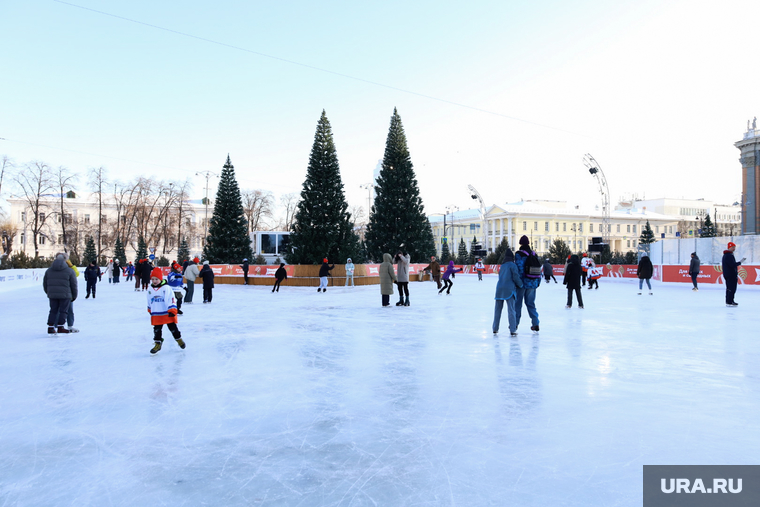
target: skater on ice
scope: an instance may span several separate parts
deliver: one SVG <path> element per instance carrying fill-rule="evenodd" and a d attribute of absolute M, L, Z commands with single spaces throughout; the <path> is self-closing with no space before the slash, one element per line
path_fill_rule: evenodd
<path fill-rule="evenodd" d="M 507 303 L 507 308 L 510 336 L 516 336 L 517 323 L 516 310 L 517 289 L 523 286 L 522 278 L 514 261 L 515 258 L 513 252 L 508 248 L 505 253 L 503 262 L 500 267 L 498 280 L 496 288 L 495 299 L 494 319 L 492 329 L 494 334 L 498 334 L 500 326 L 500 322 L 504 304 Z"/>
<path fill-rule="evenodd" d="M 212 303 L 212 294 L 214 286 L 214 275 L 213 271 L 210 266 L 208 259 L 203 262 L 203 267 L 200 272 L 199 276 L 203 282 L 203 303 Z"/>
<path fill-rule="evenodd" d="M 691 278 L 693 286 L 693 291 L 698 291 L 697 279 L 700 272 L 700 260 L 695 251 L 691 255 L 689 270 L 689 274 Z"/>
<path fill-rule="evenodd" d="M 381 293 L 382 305 L 384 307 L 390 307 L 390 296 L 394 294 L 393 286 L 397 281 L 396 273 L 393 267 L 392 258 L 389 253 L 383 253 L 383 261 L 379 268 L 379 273 Z"/>
<path fill-rule="evenodd" d="M 97 282 L 101 279 L 101 273 L 99 268 L 93 259 L 90 263 L 85 270 L 84 274 L 84 278 L 86 283 L 86 300 L 91 294 L 94 300 L 96 293 L 96 286 Z"/>
<path fill-rule="evenodd" d="M 280 263 L 280 267 L 276 271 L 274 275 L 276 280 L 273 288 L 271 292 L 279 292 L 280 285 L 287 277 L 287 272 L 285 268 L 285 263 Z"/>
<path fill-rule="evenodd" d="M 394 260 L 397 265 L 397 282 L 399 293 L 399 300 L 396 304 L 396 306 L 410 306 L 409 297 L 409 291 L 408 287 L 409 283 L 409 273 L 410 255 L 400 249 L 396 254 Z"/>
<path fill-rule="evenodd" d="M 549 283 L 550 279 L 552 279 L 557 283 L 558 283 L 554 275 L 553 267 L 548 258 L 546 258 L 542 266 L 542 271 L 546 282 Z"/>
<path fill-rule="evenodd" d="M 184 272 L 184 276 L 186 281 L 186 291 L 184 303 L 188 304 L 192 304 L 193 300 L 194 292 L 194 288 L 195 282 L 198 277 L 200 273 L 198 266 L 199 260 L 196 256 L 192 261 L 188 261 L 189 263 L 187 267 Z"/>
<path fill-rule="evenodd" d="M 65 334 L 71 332 L 63 326 L 66 321 L 70 303 L 76 300 L 78 293 L 78 285 L 77 278 L 73 270 L 66 263 L 67 257 L 66 253 L 58 252 L 50 268 L 46 270 L 43 279 L 43 289 L 49 299 L 50 308 L 47 322 L 48 328 L 48 334 Z"/>
<path fill-rule="evenodd" d="M 531 250 L 529 238 L 524 235 L 519 239 L 520 248 L 515 254 L 515 261 L 523 282 L 523 287 L 517 289 L 516 313 L 518 327 L 521 319 L 522 305 L 524 301 L 531 319 L 531 330 L 535 332 L 539 332 L 539 315 L 535 306 L 536 292 L 541 280 L 541 264 L 535 251 Z"/>
<path fill-rule="evenodd" d="M 243 259 L 243 264 L 240 266 L 243 272 L 244 280 L 244 285 L 248 285 L 249 283 L 248 275 L 249 267 L 249 260 L 246 258 Z"/>
<path fill-rule="evenodd" d="M 355 266 L 353 263 L 351 258 L 348 258 L 345 265 L 346 279 L 345 286 L 349 286 L 349 281 L 351 286 L 355 286 L 353 277 L 354 277 Z"/>
<path fill-rule="evenodd" d="M 746 258 L 742 258 L 738 263 L 736 260 L 734 254 L 736 248 L 736 244 L 732 242 L 728 242 L 727 249 L 723 252 L 722 263 L 722 268 L 724 280 L 726 288 L 725 298 L 727 307 L 734 307 L 739 305 L 734 300 L 735 293 L 737 289 L 738 281 L 738 268 Z"/>
<path fill-rule="evenodd" d="M 478 258 L 474 266 L 474 270 L 477 272 L 479 281 L 482 281 L 482 277 L 483 273 L 485 270 L 485 266 L 482 261 L 482 259 Z"/>
<path fill-rule="evenodd" d="M 450 295 L 450 291 L 453 285 L 453 281 L 451 279 L 456 272 L 461 272 L 464 270 L 461 268 L 455 268 L 454 260 L 450 260 L 447 268 L 442 277 L 444 285 L 438 292 L 440 295 L 445 289 L 447 295 Z"/>
<path fill-rule="evenodd" d="M 175 260 L 171 266 L 171 270 L 167 277 L 166 283 L 173 289 L 177 306 L 177 314 L 182 315 L 183 313 L 181 309 L 183 298 L 182 290 L 183 288 L 183 278 L 180 265 Z"/>
<path fill-rule="evenodd" d="M 318 292 L 326 292 L 327 287 L 328 283 L 328 276 L 330 276 L 330 271 L 336 266 L 328 264 L 328 259 L 325 257 L 319 271 L 319 285 Z"/>
<path fill-rule="evenodd" d="M 154 332 L 154 346 L 150 351 L 151 354 L 155 354 L 161 350 L 163 341 L 162 332 L 163 325 L 166 324 L 180 348 L 184 349 L 186 345 L 177 326 L 177 308 L 174 296 L 174 292 L 163 278 L 163 273 L 159 267 L 153 269 L 150 275 L 150 285 L 147 295 L 147 310 L 151 317 L 151 322 Z"/>
<path fill-rule="evenodd" d="M 567 299 L 566 308 L 568 309 L 572 308 L 572 301 L 573 291 L 575 293 L 579 309 L 583 309 L 584 307 L 582 296 L 581 274 L 582 270 L 579 259 L 577 255 L 571 255 L 570 262 L 566 265 L 563 283 L 567 288 Z"/>
<path fill-rule="evenodd" d="M 640 260 L 637 269 L 637 276 L 639 279 L 639 290 L 638 295 L 642 295 L 642 287 L 645 280 L 649 290 L 649 295 L 653 295 L 652 289 L 651 285 L 650 280 L 653 275 L 653 267 L 652 263 L 650 259 L 646 254 Z"/>
<path fill-rule="evenodd" d="M 442 285 L 441 284 L 441 270 L 440 265 L 437 261 L 435 256 L 431 256 L 431 260 L 429 265 L 424 268 L 423 267 L 423 271 L 427 271 L 431 274 L 433 281 L 435 281 L 437 285 L 437 289 L 441 289 Z"/>

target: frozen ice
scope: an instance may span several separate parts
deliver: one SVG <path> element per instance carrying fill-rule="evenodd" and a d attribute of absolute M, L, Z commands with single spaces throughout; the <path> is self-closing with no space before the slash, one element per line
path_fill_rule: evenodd
<path fill-rule="evenodd" d="M 757 464 L 760 445 L 760 313 L 760 289 L 739 285 L 736 308 L 725 308 L 722 286 L 703 286 L 695 293 L 688 284 L 653 283 L 654 294 L 638 296 L 637 280 L 601 278 L 599 290 L 583 290 L 585 309 L 564 309 L 566 292 L 562 284 L 542 283 L 537 294 L 541 334 L 532 334 L 526 311 L 515 339 L 509 337 L 505 311 L 499 336 L 491 333 L 496 276 L 459 275 L 449 296 L 438 295 L 433 282 L 410 283 L 411 307 L 382 308 L 379 287 L 330 287 L 326 294 L 311 288 L 282 287 L 278 294 L 263 286 L 217 285 L 212 305 L 184 305 L 179 327 L 188 346 L 182 351 L 164 329 L 164 349 L 151 357 L 152 333 L 143 292 L 134 292 L 132 284 L 98 283 L 97 300 L 80 298 L 74 303 L 78 335 L 46 335 L 47 300 L 40 285 L 0 292 L 2 351 L 0 358 L 0 505 L 111 506 L 139 505 L 428 506 L 641 506 L 643 464 Z"/>

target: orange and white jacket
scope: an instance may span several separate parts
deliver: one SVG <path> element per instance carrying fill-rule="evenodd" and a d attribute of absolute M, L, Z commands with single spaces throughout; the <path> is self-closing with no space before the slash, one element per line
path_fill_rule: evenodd
<path fill-rule="evenodd" d="M 157 288 L 150 284 L 147 290 L 147 309 L 151 316 L 151 325 L 159 325 L 171 323 L 177 323 L 177 307 L 173 289 L 168 285 L 164 279 Z"/>

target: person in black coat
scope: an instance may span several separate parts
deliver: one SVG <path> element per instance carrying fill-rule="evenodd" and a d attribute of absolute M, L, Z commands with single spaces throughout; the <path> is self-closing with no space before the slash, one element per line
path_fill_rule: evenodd
<path fill-rule="evenodd" d="M 120 281 L 120 277 L 122 268 L 118 259 L 114 259 L 113 263 L 112 270 L 113 283 L 119 283 Z"/>
<path fill-rule="evenodd" d="M 134 265 L 135 291 L 140 291 L 142 271 L 144 266 L 144 259 L 136 259 Z"/>
<path fill-rule="evenodd" d="M 637 269 L 637 275 L 639 279 L 639 296 L 642 292 L 643 283 L 645 280 L 649 289 L 649 294 L 652 295 L 652 290 L 650 280 L 653 275 L 653 266 L 651 261 L 648 256 L 644 255 L 640 260 Z"/>
<path fill-rule="evenodd" d="M 328 276 L 330 276 L 330 271 L 336 266 L 332 265 L 332 266 L 328 264 L 328 259 L 325 257 L 319 271 L 320 286 L 319 284 L 318 292 L 322 291 L 326 292 L 327 287 L 328 283 Z"/>
<path fill-rule="evenodd" d="M 548 283 L 550 279 L 552 279 L 557 283 L 558 283 L 553 273 L 553 267 L 548 258 L 544 262 L 542 269 L 545 280 Z"/>
<path fill-rule="evenodd" d="M 584 308 L 581 291 L 581 278 L 582 270 L 579 258 L 577 255 L 572 255 L 565 269 L 563 284 L 566 285 L 568 294 L 566 308 L 572 308 L 572 297 L 573 291 L 575 291 L 578 307 L 582 309 Z"/>
<path fill-rule="evenodd" d="M 47 322 L 49 334 L 64 333 L 71 332 L 64 327 L 68 313 L 70 303 L 76 300 L 78 293 L 78 284 L 76 275 L 66 262 L 68 256 L 64 253 L 58 253 L 50 267 L 46 271 L 43 278 L 43 289 L 49 299 L 50 309 Z"/>
<path fill-rule="evenodd" d="M 211 303 L 212 299 L 212 290 L 214 287 L 214 274 L 211 268 L 210 269 L 209 261 L 204 261 L 203 266 L 199 274 L 203 281 L 203 303 Z"/>
<path fill-rule="evenodd" d="M 273 288 L 271 292 L 279 292 L 280 285 L 283 280 L 287 279 L 287 272 L 284 267 L 286 263 L 281 263 L 279 268 L 276 270 L 275 275 L 276 280 Z"/>
<path fill-rule="evenodd" d="M 241 266 L 243 272 L 244 280 L 244 284 L 247 285 L 249 284 L 248 277 L 249 266 L 249 262 L 247 258 L 245 258 L 242 265 Z"/>
<path fill-rule="evenodd" d="M 150 284 L 151 274 L 153 267 L 152 263 L 148 260 L 144 260 L 144 261 L 140 277 L 142 286 L 142 290 L 148 290 L 148 285 Z"/>
<path fill-rule="evenodd" d="M 722 260 L 722 268 L 724 280 L 726 288 L 726 305 L 729 307 L 734 307 L 739 305 L 734 300 L 735 293 L 737 289 L 738 281 L 738 268 L 745 259 L 744 257 L 738 263 L 736 260 L 734 254 L 736 246 L 733 242 L 729 242 L 727 250 L 725 250 Z"/>
<path fill-rule="evenodd" d="M 90 294 L 92 294 L 94 300 L 96 293 L 96 283 L 101 279 L 101 273 L 99 268 L 93 260 L 87 267 L 84 272 L 84 278 L 86 282 L 86 299 L 90 297 Z"/>

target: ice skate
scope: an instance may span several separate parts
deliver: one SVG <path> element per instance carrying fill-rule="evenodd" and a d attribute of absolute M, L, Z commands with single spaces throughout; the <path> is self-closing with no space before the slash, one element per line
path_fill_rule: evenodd
<path fill-rule="evenodd" d="M 68 329 L 69 332 L 72 333 L 78 333 L 79 331 L 79 329 L 72 326 L 69 326 Z"/>
<path fill-rule="evenodd" d="M 407 296 L 406 298 L 403 306 L 407 306 L 406 307 L 410 306 L 409 298 Z"/>
<path fill-rule="evenodd" d="M 396 304 L 396 306 L 404 306 L 404 298 L 402 295 L 399 300 Z"/>
<path fill-rule="evenodd" d="M 177 314 L 179 315 L 183 315 L 183 312 L 182 311 L 178 309 Z"/>
<path fill-rule="evenodd" d="M 151 354 L 155 354 L 159 351 L 160 351 L 162 346 L 162 342 L 160 341 L 156 341 L 154 344 L 154 346 L 150 351 Z"/>
<path fill-rule="evenodd" d="M 584 306 L 583 305 L 579 305 L 578 309 L 579 308 L 580 309 L 584 309 Z"/>
<path fill-rule="evenodd" d="M 320 288 L 318 288 L 317 292 L 321 292 L 322 289 Z"/>
<path fill-rule="evenodd" d="M 90 297 L 90 293 L 87 293 L 85 299 L 88 299 Z"/>
<path fill-rule="evenodd" d="M 186 345 L 182 338 L 176 338 L 176 341 L 177 343 L 181 349 L 185 349 Z"/>
<path fill-rule="evenodd" d="M 649 292 L 650 297 L 652 294 L 653 296 L 653 292 Z"/>
<path fill-rule="evenodd" d="M 71 332 L 68 329 L 61 325 L 62 326 L 58 326 L 57 331 L 58 334 L 67 334 Z"/>
<path fill-rule="evenodd" d="M 510 335 L 512 337 L 517 337 L 518 335 L 518 333 L 516 332 L 511 332 Z"/>
<path fill-rule="evenodd" d="M 48 334 L 56 334 L 56 331 L 54 326 L 48 326 Z"/>
<path fill-rule="evenodd" d="M 539 331 L 539 326 L 537 325 L 533 326 L 531 326 L 531 329 L 534 333 L 538 333 Z"/>
<path fill-rule="evenodd" d="M 566 309 L 570 309 L 573 307 L 570 305 L 566 305 L 565 307 Z"/>
<path fill-rule="evenodd" d="M 642 295 L 642 292 L 638 292 L 637 295 Z"/>
<path fill-rule="evenodd" d="M 731 303 L 727 303 L 726 306 L 729 307 L 734 307 L 738 306 L 738 303 L 733 302 Z"/>

